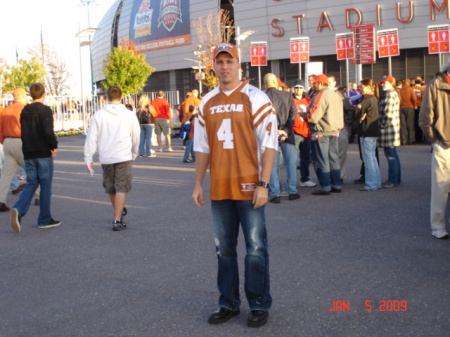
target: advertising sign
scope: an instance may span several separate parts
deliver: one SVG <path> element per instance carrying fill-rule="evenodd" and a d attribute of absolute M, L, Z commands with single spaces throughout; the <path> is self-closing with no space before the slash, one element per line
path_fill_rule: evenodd
<path fill-rule="evenodd" d="M 251 54 L 251 66 L 267 66 L 267 42 L 259 41 L 261 42 L 251 42 L 250 50 Z"/>
<path fill-rule="evenodd" d="M 396 56 L 400 55 L 399 43 L 398 30 L 396 27 L 395 29 L 383 30 L 377 31 L 378 51 L 380 58 L 385 57 Z"/>
<path fill-rule="evenodd" d="M 435 25 L 433 26 L 428 26 L 428 51 L 430 54 L 443 53 L 449 53 L 449 38 L 450 32 L 449 25 Z"/>
<path fill-rule="evenodd" d="M 291 38 L 290 41 L 290 62 L 293 63 L 302 63 L 309 62 L 310 55 L 309 50 L 310 50 L 309 37 L 298 37 L 296 38 Z"/>
<path fill-rule="evenodd" d="M 134 0 L 131 14 L 130 25 L 130 40 L 134 42 L 136 50 L 141 51 L 146 51 L 174 47 L 191 44 L 190 23 L 189 0 L 161 0 L 157 1 L 145 0 Z"/>
<path fill-rule="evenodd" d="M 336 48 L 337 60 L 353 59 L 355 54 L 354 49 L 354 38 L 353 33 L 343 33 L 341 34 L 336 34 Z"/>

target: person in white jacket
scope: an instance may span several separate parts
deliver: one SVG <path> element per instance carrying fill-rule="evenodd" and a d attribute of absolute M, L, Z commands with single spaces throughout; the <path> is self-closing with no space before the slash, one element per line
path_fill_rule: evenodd
<path fill-rule="evenodd" d="M 93 157 L 97 150 L 99 154 L 99 160 L 102 165 L 103 173 L 103 185 L 107 194 L 108 194 L 114 210 L 113 230 L 117 231 L 127 228 L 122 218 L 128 213 L 125 207 L 126 201 L 126 194 L 131 190 L 132 170 L 132 163 L 137 156 L 138 152 L 140 137 L 140 127 L 137 119 L 134 113 L 126 108 L 121 102 L 122 94 L 121 88 L 117 86 L 111 86 L 108 90 L 107 96 L 108 100 L 107 104 L 101 109 L 95 113 L 90 125 L 85 143 L 84 152 L 85 162 L 88 170 L 93 176 L 94 170 Z"/>

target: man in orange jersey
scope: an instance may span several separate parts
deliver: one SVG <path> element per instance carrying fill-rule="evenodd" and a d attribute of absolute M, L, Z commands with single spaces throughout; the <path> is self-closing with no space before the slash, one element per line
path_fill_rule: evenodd
<path fill-rule="evenodd" d="M 201 208 L 205 204 L 202 183 L 209 165 L 211 178 L 210 192 L 213 220 L 213 226 L 218 262 L 218 272 L 217 283 L 220 294 L 218 311 L 212 313 L 207 321 L 211 324 L 221 324 L 240 313 L 239 279 L 236 247 L 240 224 L 242 228 L 246 244 L 245 271 L 245 292 L 251 312 L 248 317 L 248 327 L 260 327 L 267 322 L 272 300 L 270 293 L 269 259 L 264 209 L 268 199 L 268 185 L 276 151 L 278 147 L 276 114 L 268 97 L 262 91 L 246 82 L 239 80 L 240 65 L 238 49 L 233 44 L 223 43 L 214 48 L 214 71 L 219 80 L 219 86 L 204 97 L 200 106 L 195 124 L 194 147 L 196 154 L 196 176 L 194 190 L 192 196 L 196 205 Z"/>
<path fill-rule="evenodd" d="M 165 93 L 161 90 L 159 90 L 156 98 L 152 101 L 152 105 L 155 109 L 157 113 L 155 117 L 155 132 L 157 136 L 157 140 L 160 152 L 164 151 L 162 144 L 161 135 L 162 133 L 165 137 L 166 145 L 165 151 L 172 152 L 171 141 L 170 120 L 172 117 L 170 106 L 168 100 L 164 98 Z"/>
<path fill-rule="evenodd" d="M 5 212 L 10 210 L 6 203 L 7 194 L 10 188 L 11 182 L 19 166 L 24 167 L 24 162 L 22 148 L 20 115 L 27 101 L 26 92 L 23 88 L 18 88 L 13 91 L 14 100 L 13 104 L 4 109 L 0 117 L 0 143 L 2 143 L 4 148 L 4 166 L 0 180 L 0 212 Z M 25 185 L 21 185 L 18 189 L 22 190 Z"/>

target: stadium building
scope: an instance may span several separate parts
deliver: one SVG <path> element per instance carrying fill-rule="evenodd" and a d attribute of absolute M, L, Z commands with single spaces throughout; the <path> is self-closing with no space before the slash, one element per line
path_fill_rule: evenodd
<path fill-rule="evenodd" d="M 449 44 L 448 27 L 450 16 L 448 0 L 389 1 L 381 0 L 368 1 L 344 0 L 337 2 L 325 0 L 117 0 L 102 19 L 93 40 L 92 50 L 93 75 L 99 92 L 103 91 L 100 82 L 104 80 L 103 65 L 108 53 L 124 39 L 133 41 L 137 49 L 146 55 L 146 61 L 157 70 L 149 79 L 144 91 L 177 90 L 182 94 L 200 86 L 191 67 L 197 65 L 192 60 L 199 41 L 192 23 L 197 17 L 205 17 L 222 9 L 228 10 L 239 32 L 256 31 L 240 44 L 243 75 L 258 86 L 260 77 L 269 72 L 275 73 L 284 83 L 291 84 L 297 78 L 312 72 L 309 63 L 290 63 L 296 59 L 292 49 L 297 41 L 305 41 L 309 44 L 302 49 L 308 52 L 309 62 L 318 65 L 324 73 L 334 75 L 339 83 L 345 85 L 347 80 L 354 81 L 360 78 L 373 78 L 377 81 L 390 72 L 396 79 L 413 78 L 420 74 L 427 82 L 439 69 L 440 64 L 447 60 Z M 267 66 L 251 66 L 251 50 L 252 42 L 266 42 Z M 359 41 L 353 39 L 347 44 L 354 45 L 352 50 L 339 50 L 344 44 L 339 39 L 353 32 L 362 34 Z M 360 54 L 361 66 L 355 65 L 353 61 L 338 58 L 354 56 Z M 369 32 L 369 42 L 363 32 L 366 27 L 373 27 Z M 387 44 L 383 50 L 381 43 Z M 375 53 L 369 54 L 375 47 Z"/>

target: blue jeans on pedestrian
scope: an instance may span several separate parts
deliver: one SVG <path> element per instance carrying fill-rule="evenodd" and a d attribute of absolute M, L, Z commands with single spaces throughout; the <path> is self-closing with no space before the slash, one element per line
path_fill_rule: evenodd
<path fill-rule="evenodd" d="M 244 289 L 251 310 L 269 310 L 272 302 L 270 291 L 269 258 L 266 226 L 265 225 L 264 206 L 256 209 L 253 208 L 252 200 L 211 200 L 214 234 L 218 264 L 217 284 L 220 293 L 219 306 L 235 311 L 239 310 L 240 304 L 238 264 L 236 247 L 238 242 L 239 224 L 241 225 L 246 245 L 245 268 L 245 280 Z"/>
<path fill-rule="evenodd" d="M 142 156 L 145 154 L 146 156 L 150 156 L 151 144 L 152 127 L 150 125 L 144 124 L 146 125 L 140 125 L 141 132 L 140 134 L 139 155 Z"/>
<path fill-rule="evenodd" d="M 320 139 L 312 141 L 312 158 L 320 186 L 320 190 L 325 191 L 331 191 L 331 187 L 338 189 L 342 189 L 338 142 L 338 137 L 332 136 L 322 136 Z"/>
<path fill-rule="evenodd" d="M 279 147 L 283 155 L 283 159 L 284 165 L 286 171 L 288 186 L 288 194 L 297 194 L 296 181 L 296 154 L 295 145 L 284 142 L 280 142 Z M 278 197 L 281 193 L 281 184 L 279 178 L 279 157 L 278 153 L 276 153 L 269 184 L 269 194 L 270 198 Z"/>
<path fill-rule="evenodd" d="M 13 208 L 17 209 L 20 216 L 24 216 L 28 211 L 35 192 L 39 185 L 41 186 L 40 195 L 40 210 L 38 218 L 38 226 L 43 226 L 49 224 L 51 217 L 50 207 L 53 172 L 53 157 L 46 158 L 24 159 L 27 178 L 27 183 L 20 195 L 18 200 Z"/>
<path fill-rule="evenodd" d="M 309 168 L 311 160 L 311 138 L 306 138 L 300 135 L 295 134 L 295 143 L 296 151 L 299 151 L 299 158 L 297 155 L 295 159 L 299 159 L 300 173 L 300 181 L 303 182 L 309 181 Z"/>
<path fill-rule="evenodd" d="M 384 152 L 387 160 L 388 162 L 388 182 L 389 182 L 394 185 L 397 185 L 401 183 L 401 168 L 400 159 L 397 152 L 396 147 L 387 147 L 389 148 L 384 148 Z"/>
<path fill-rule="evenodd" d="M 195 151 L 193 151 L 193 138 L 187 138 L 185 146 L 185 151 L 183 159 L 183 161 L 185 161 L 189 159 L 189 154 L 191 154 L 191 158 L 194 162 L 195 160 Z"/>
<path fill-rule="evenodd" d="M 378 190 L 381 186 L 381 178 L 380 171 L 376 156 L 377 141 L 377 137 L 361 137 L 361 147 L 362 155 L 365 167 L 365 190 Z"/>

